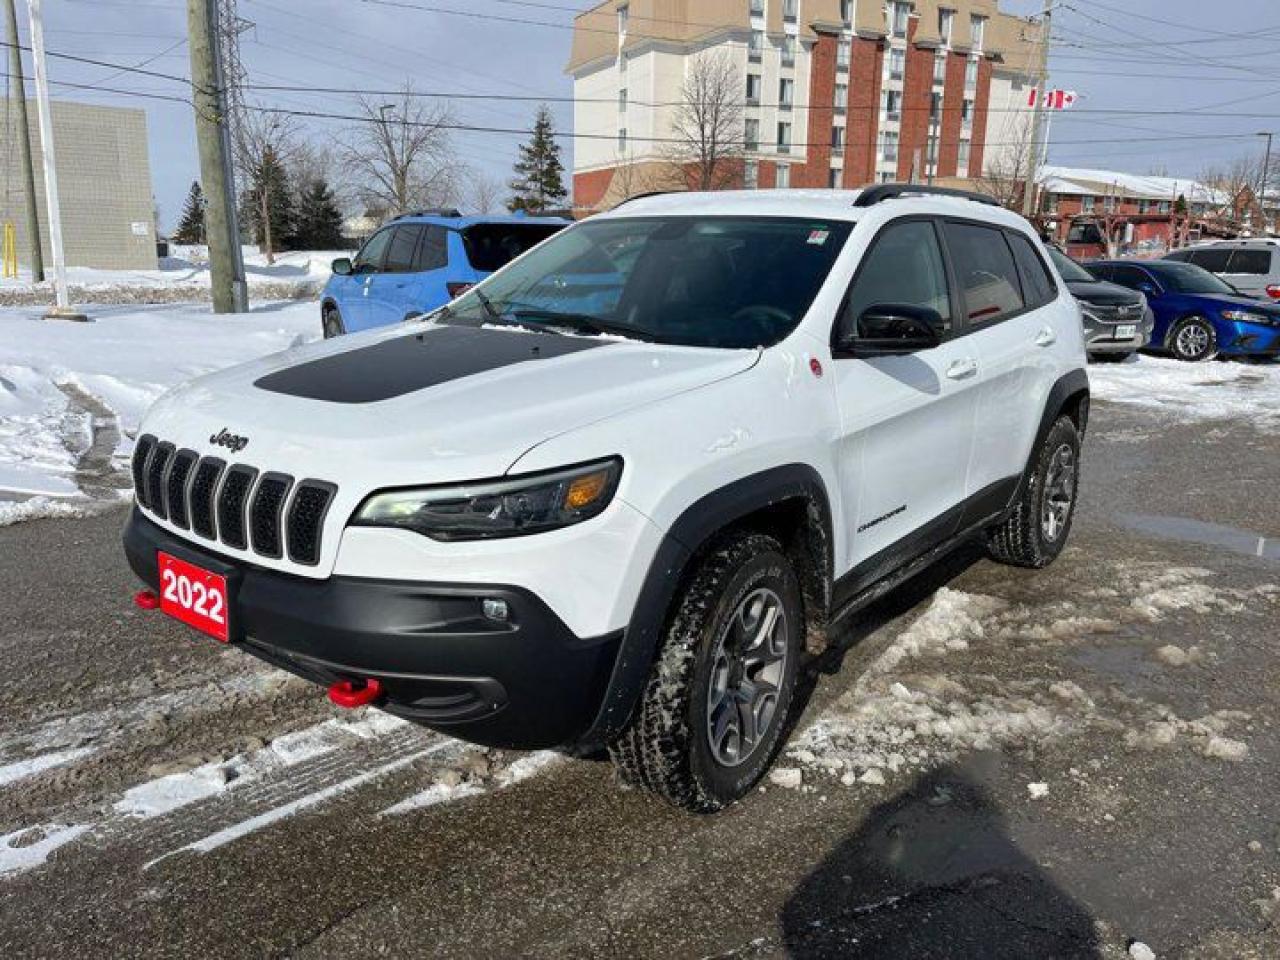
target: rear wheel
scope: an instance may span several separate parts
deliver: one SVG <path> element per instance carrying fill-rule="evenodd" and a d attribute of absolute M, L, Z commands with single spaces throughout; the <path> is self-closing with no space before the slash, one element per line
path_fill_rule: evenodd
<path fill-rule="evenodd" d="M 1078 489 L 1080 450 L 1079 434 L 1070 418 L 1062 415 L 1054 424 L 1033 455 L 1017 501 L 1007 517 L 988 531 L 988 548 L 992 558 L 1002 563 L 1031 568 L 1042 568 L 1052 562 L 1064 548 L 1073 519 Z"/>
<path fill-rule="evenodd" d="M 322 327 L 324 339 L 328 339 L 343 335 L 346 330 L 339 309 L 334 304 L 326 304 L 322 309 Z"/>
<path fill-rule="evenodd" d="M 1171 352 L 1177 359 L 1189 362 L 1198 362 L 1207 360 L 1216 356 L 1218 349 L 1216 330 L 1208 320 L 1199 316 L 1186 317 L 1177 323 L 1170 334 L 1169 343 Z"/>
<path fill-rule="evenodd" d="M 697 564 L 674 603 L 650 679 L 627 729 L 610 747 L 610 755 L 623 780 L 695 812 L 713 812 L 741 799 L 765 773 L 779 748 L 792 702 L 804 632 L 804 610 L 799 582 L 779 543 L 769 536 L 741 531 L 723 539 Z"/>

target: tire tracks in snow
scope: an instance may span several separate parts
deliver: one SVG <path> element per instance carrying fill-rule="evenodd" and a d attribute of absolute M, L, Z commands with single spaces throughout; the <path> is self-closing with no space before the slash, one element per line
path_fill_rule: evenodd
<path fill-rule="evenodd" d="M 128 472 L 116 465 L 114 457 L 122 436 L 118 417 L 101 399 L 89 393 L 73 381 L 56 382 L 55 385 L 68 401 L 69 413 L 83 417 L 89 428 L 89 444 L 81 448 L 74 437 L 64 434 L 64 442 L 68 449 L 77 456 L 73 479 L 77 487 L 84 496 L 92 500 L 117 500 L 123 491 L 131 488 L 131 479 Z"/>

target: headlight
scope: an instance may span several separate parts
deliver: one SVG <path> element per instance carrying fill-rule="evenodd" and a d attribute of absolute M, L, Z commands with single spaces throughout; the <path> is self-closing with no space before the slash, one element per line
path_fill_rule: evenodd
<path fill-rule="evenodd" d="M 621 460 L 614 458 L 552 472 L 501 480 L 449 486 L 394 490 L 372 494 L 360 507 L 352 521 L 353 525 L 405 528 L 442 541 L 479 540 L 525 535 L 572 525 L 598 515 L 608 506 L 617 488 L 622 466 Z"/>
<path fill-rule="evenodd" d="M 1241 310 L 1232 310 L 1222 310 L 1222 316 L 1229 321 L 1269 325 L 1271 322 L 1271 317 L 1267 315 Z"/>

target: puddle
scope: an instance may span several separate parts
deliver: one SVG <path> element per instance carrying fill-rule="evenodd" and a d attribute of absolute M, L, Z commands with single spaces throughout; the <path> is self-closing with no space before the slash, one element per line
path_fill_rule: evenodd
<path fill-rule="evenodd" d="M 1221 548 L 1243 555 L 1280 562 L 1280 538 L 1267 538 L 1251 531 L 1185 518 L 1157 515 L 1133 514 L 1122 514 L 1117 518 L 1122 526 L 1163 539 L 1168 539 Z"/>

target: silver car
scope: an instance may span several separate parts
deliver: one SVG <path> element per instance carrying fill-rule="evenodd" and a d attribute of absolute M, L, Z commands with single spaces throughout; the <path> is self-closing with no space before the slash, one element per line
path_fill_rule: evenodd
<path fill-rule="evenodd" d="M 1213 242 L 1170 252 L 1164 259 L 1191 263 L 1211 272 L 1247 296 L 1265 300 L 1280 300 L 1280 241 L 1267 239 L 1249 239 Z"/>

